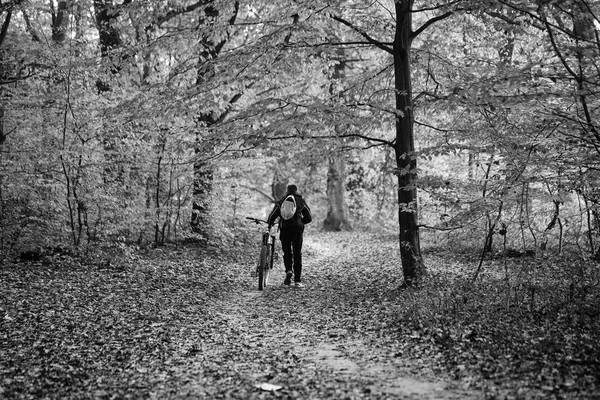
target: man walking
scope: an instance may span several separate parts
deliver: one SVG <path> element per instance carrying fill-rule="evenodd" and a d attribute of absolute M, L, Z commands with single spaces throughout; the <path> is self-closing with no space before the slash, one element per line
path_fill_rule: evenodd
<path fill-rule="evenodd" d="M 301 281 L 302 265 L 302 252 L 304 225 L 310 223 L 312 220 L 310 209 L 299 193 L 296 185 L 288 185 L 286 194 L 276 203 L 267 220 L 269 228 L 274 225 L 277 218 L 280 217 L 280 239 L 284 256 L 284 262 L 286 273 L 284 284 L 290 286 L 292 277 L 294 277 L 294 287 L 300 289 L 305 287 Z"/>

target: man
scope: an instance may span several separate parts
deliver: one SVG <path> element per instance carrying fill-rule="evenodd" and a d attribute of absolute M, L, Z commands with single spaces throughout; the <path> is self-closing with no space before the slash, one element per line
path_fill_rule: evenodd
<path fill-rule="evenodd" d="M 300 289 L 304 288 L 304 284 L 301 282 L 302 264 L 302 252 L 304 225 L 310 223 L 312 220 L 310 209 L 299 193 L 296 185 L 288 185 L 286 194 L 276 203 L 267 220 L 269 228 L 273 226 L 277 218 L 280 218 L 280 239 L 284 256 L 284 262 L 286 273 L 284 284 L 290 286 L 292 277 L 294 277 L 294 287 Z M 286 215 L 287 207 L 289 203 L 295 203 L 295 209 L 293 213 Z M 290 195 L 294 199 L 287 199 Z"/>

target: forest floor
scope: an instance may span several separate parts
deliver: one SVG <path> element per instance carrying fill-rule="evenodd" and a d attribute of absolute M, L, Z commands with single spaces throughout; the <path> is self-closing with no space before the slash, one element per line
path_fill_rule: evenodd
<path fill-rule="evenodd" d="M 473 272 L 476 261 L 452 260 L 446 254 L 426 255 L 434 284 L 426 288 L 398 290 L 402 281 L 395 238 L 361 233 L 328 234 L 309 232 L 305 237 L 303 290 L 284 287 L 281 256 L 266 291 L 258 291 L 252 273 L 255 255 L 244 255 L 243 246 L 231 250 L 200 251 L 192 246 L 156 249 L 145 252 L 123 252 L 118 258 L 81 261 L 65 256 L 33 263 L 22 262 L 0 266 L 0 398 L 191 399 L 393 399 L 599 399 L 600 381 L 599 323 L 592 317 L 558 322 L 555 314 L 527 312 L 525 300 L 502 311 L 503 299 L 490 306 L 481 301 L 485 288 L 467 290 L 459 277 Z M 491 280 L 494 274 L 481 273 L 481 281 Z"/>

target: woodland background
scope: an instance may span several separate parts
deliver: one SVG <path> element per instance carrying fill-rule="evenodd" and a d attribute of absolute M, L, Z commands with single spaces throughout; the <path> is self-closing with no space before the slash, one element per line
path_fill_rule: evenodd
<path fill-rule="evenodd" d="M 452 1 L 435 3 L 342 1 L 285 3 L 222 1 L 29 1 L 2 1 L 0 145 L 0 260 L 19 252 L 58 246 L 82 252 L 101 246 L 156 245 L 192 237 L 217 246 L 231 246 L 243 216 L 263 216 L 288 182 L 296 182 L 328 229 L 398 229 L 395 213 L 415 215 L 411 236 L 423 236 L 429 246 L 457 246 L 556 254 L 567 252 L 586 259 L 599 259 L 600 216 L 598 99 L 599 7 L 598 1 Z M 394 58 L 388 50 L 399 46 L 398 26 L 404 17 L 411 17 L 409 86 L 394 86 Z M 409 120 L 407 109 L 413 114 L 410 129 L 394 133 L 397 120 Z M 404 138 L 414 142 L 414 150 L 398 153 L 398 142 Z M 418 190 L 418 198 L 401 202 L 397 195 Z M 411 94 L 410 102 L 401 110 L 393 101 Z M 402 170 L 399 159 L 411 160 Z"/>
<path fill-rule="evenodd" d="M 269 366 L 285 360 L 290 381 L 301 370 L 312 384 L 288 384 L 306 398 L 331 395 L 341 388 L 338 380 L 317 381 L 300 358 L 260 352 L 246 345 L 224 354 L 228 337 L 259 337 L 270 315 L 239 325 L 257 307 L 270 306 L 274 317 L 286 312 L 277 289 L 240 306 L 243 282 L 256 251 L 258 233 L 244 217 L 265 217 L 288 183 L 296 183 L 313 210 L 314 221 L 307 229 L 307 277 L 320 290 L 296 295 L 308 305 L 304 313 L 286 317 L 310 338 L 367 337 L 389 360 L 411 355 L 487 392 L 487 398 L 593 398 L 599 385 L 600 245 L 600 1 L 596 0 L 282 1 L 0 0 L 0 355 L 0 395 L 31 399 L 44 395 L 149 397 L 163 389 L 176 399 L 185 387 L 192 356 L 211 354 L 215 370 L 202 370 L 212 389 L 248 398 L 252 385 L 231 387 L 231 373 L 241 380 L 236 357 L 262 355 Z M 361 381 L 348 380 L 349 399 L 364 388 Z M 225 336 L 222 320 L 236 319 Z M 176 380 L 157 390 L 166 375 Z"/>

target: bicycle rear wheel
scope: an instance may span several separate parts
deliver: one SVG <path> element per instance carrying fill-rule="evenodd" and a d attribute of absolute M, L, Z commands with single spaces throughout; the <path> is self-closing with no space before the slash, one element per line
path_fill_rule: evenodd
<path fill-rule="evenodd" d="M 263 245 L 261 249 L 258 270 L 258 290 L 263 290 L 267 286 L 270 272 L 269 265 L 269 250 L 267 245 Z"/>

